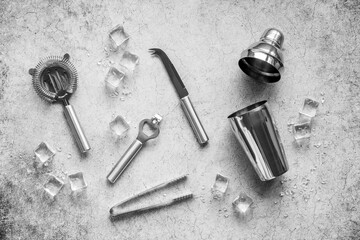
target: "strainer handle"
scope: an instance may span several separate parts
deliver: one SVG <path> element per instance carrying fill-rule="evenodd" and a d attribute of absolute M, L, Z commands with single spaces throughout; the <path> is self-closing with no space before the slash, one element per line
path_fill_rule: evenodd
<path fill-rule="evenodd" d="M 81 152 L 81 153 L 85 153 L 89 151 L 91 147 L 90 146 L 84 133 L 81 126 L 74 109 L 71 105 L 68 105 L 64 106 L 64 114 L 70 127 L 70 129 L 72 133 Z"/>

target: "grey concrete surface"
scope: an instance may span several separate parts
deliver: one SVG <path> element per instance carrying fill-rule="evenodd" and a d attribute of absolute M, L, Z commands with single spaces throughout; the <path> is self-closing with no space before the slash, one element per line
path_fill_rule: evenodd
<path fill-rule="evenodd" d="M 1 138 L 0 159 L 0 239 L 291 239 L 360 239 L 360 186 L 359 145 L 360 137 L 359 62 L 360 4 L 357 0 L 340 1 L 153 1 L 18 1 L 0 0 L 0 134 Z M 268 99 L 278 127 L 291 169 L 283 176 L 269 183 L 260 182 L 232 133 L 226 117 L 231 113 L 256 101 Z M 69 53 L 79 75 L 79 87 L 71 99 L 92 147 L 91 153 L 85 159 L 79 155 L 59 105 L 51 105 L 41 100 L 34 92 L 28 70 L 36 65 L 42 57 Z M 267 27 L 281 28 L 285 36 L 284 51 L 285 71 L 280 82 L 271 85 L 257 84 L 241 72 L 237 65 L 242 50 L 258 39 Z M 195 194 L 195 199 L 172 207 L 115 222 L 109 220 L 109 208 L 118 201 L 149 186 L 183 173 L 189 173 L 189 180 L 178 188 L 171 188 L 164 192 L 170 195 L 187 188 Z M 127 50 L 140 56 L 140 63 L 132 79 L 131 93 L 122 100 L 105 95 L 103 80 L 108 68 L 98 64 L 106 55 L 108 31 L 117 24 L 122 24 L 131 37 Z M 168 53 L 189 91 L 196 109 L 210 137 L 210 144 L 204 148 L 199 147 L 180 107 L 177 96 L 159 59 L 151 57 L 147 50 L 152 47 L 159 47 Z M 164 116 L 159 137 L 148 144 L 114 186 L 109 186 L 104 178 L 137 134 L 137 125 L 140 120 L 150 117 L 156 112 Z M 297 147 L 288 126 L 296 117 L 305 97 L 324 98 L 315 120 L 310 145 L 306 147 Z M 86 194 L 79 197 L 72 196 L 68 182 L 52 204 L 44 200 L 42 186 L 49 171 L 62 178 L 75 171 L 83 171 L 88 187 Z M 33 166 L 33 150 L 42 141 L 46 141 L 53 147 L 62 149 L 47 168 L 37 171 Z M 252 220 L 241 222 L 233 212 L 231 203 L 242 190 L 254 199 Z M 116 143 L 109 132 L 108 122 L 117 114 L 125 116 L 132 124 L 127 138 Z M 230 184 L 225 198 L 219 202 L 211 198 L 211 188 L 217 172 L 230 178 Z M 120 58 L 114 55 L 116 66 Z"/>

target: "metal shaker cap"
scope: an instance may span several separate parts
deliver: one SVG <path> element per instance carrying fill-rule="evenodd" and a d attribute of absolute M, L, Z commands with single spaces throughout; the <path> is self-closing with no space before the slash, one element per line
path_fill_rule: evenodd
<path fill-rule="evenodd" d="M 258 81 L 268 83 L 273 83 L 279 81 L 281 77 L 281 73 L 283 70 L 283 58 L 281 49 L 284 41 L 284 36 L 281 31 L 274 28 L 270 28 L 265 30 L 261 37 L 259 41 L 251 45 L 245 50 L 241 54 L 241 58 L 238 63 L 243 72 Z"/>

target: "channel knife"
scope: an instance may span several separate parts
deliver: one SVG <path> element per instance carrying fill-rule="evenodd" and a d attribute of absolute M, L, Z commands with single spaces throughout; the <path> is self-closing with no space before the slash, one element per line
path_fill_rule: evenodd
<path fill-rule="evenodd" d="M 188 92 L 183 83 L 175 68 L 168 57 L 163 50 L 156 48 L 151 48 L 150 51 L 152 51 L 152 55 L 157 55 L 162 61 L 173 84 L 179 96 L 182 108 L 193 130 L 198 142 L 202 145 L 205 145 L 209 139 L 198 117 L 190 99 Z"/>

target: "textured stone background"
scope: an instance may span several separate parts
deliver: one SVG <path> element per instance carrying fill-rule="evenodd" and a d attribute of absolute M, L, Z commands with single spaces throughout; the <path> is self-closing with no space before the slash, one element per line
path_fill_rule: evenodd
<path fill-rule="evenodd" d="M 0 159 L 0 239 L 360 239 L 360 182 L 359 149 L 360 135 L 359 62 L 360 5 L 358 1 L 151 1 L 61 1 L 18 1 L 0 0 Z M 230 130 L 226 117 L 236 110 L 262 99 L 267 99 L 276 119 L 291 169 L 281 178 L 269 183 L 260 182 Z M 28 69 L 35 66 L 42 57 L 69 53 L 79 75 L 79 88 L 71 99 L 93 149 L 86 159 L 79 155 L 63 116 L 61 106 L 44 103 L 34 92 Z M 191 189 L 196 196 L 194 200 L 161 210 L 113 223 L 108 218 L 108 208 L 123 198 L 154 184 L 183 173 L 189 173 L 189 180 L 181 188 Z M 243 74 L 237 65 L 241 51 L 258 39 L 267 27 L 278 27 L 285 34 L 284 55 L 286 68 L 281 81 L 272 85 L 257 84 Z M 132 81 L 132 93 L 122 101 L 118 98 L 110 98 L 105 94 L 103 80 L 108 68 L 96 63 L 106 57 L 108 31 L 120 22 L 131 36 L 128 50 L 140 56 L 140 63 Z M 189 91 L 194 104 L 210 138 L 210 144 L 202 150 L 198 145 L 180 107 L 177 96 L 159 59 L 151 57 L 147 50 L 152 47 L 160 47 L 168 53 Z M 164 115 L 159 138 L 148 144 L 114 187 L 106 185 L 105 177 L 113 165 L 136 136 L 138 122 L 157 113 Z M 297 148 L 287 124 L 295 119 L 304 97 L 325 98 L 319 109 L 309 147 Z M 53 203 L 44 201 L 42 187 L 48 171 L 60 176 L 82 170 L 89 185 L 85 197 L 73 198 L 68 183 Z M 33 150 L 42 140 L 62 149 L 48 168 L 38 171 L 33 168 Z M 254 200 L 252 220 L 246 223 L 239 221 L 232 211 L 231 202 L 240 191 L 246 191 Z M 108 125 L 114 114 L 121 114 L 131 121 L 131 129 L 126 139 L 117 143 L 111 137 Z M 230 178 L 229 188 L 224 201 L 212 201 L 210 188 L 218 171 Z M 179 189 L 167 189 L 168 194 L 175 193 Z M 120 56 L 113 56 L 117 65 Z"/>

